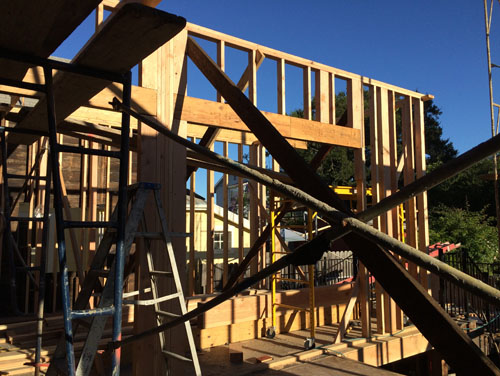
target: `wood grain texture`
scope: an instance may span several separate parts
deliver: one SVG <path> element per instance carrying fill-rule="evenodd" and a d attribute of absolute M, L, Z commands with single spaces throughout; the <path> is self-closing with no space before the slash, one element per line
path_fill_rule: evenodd
<path fill-rule="evenodd" d="M 125 73 L 184 28 L 185 20 L 180 17 L 135 3 L 131 3 L 123 6 L 103 23 L 99 32 L 92 37 L 72 61 L 72 63 L 99 69 L 103 69 L 118 73 Z M 56 120 L 61 121 L 109 85 L 109 81 L 62 72 L 57 72 L 54 78 L 54 95 L 56 106 Z M 17 127 L 35 129 L 46 129 L 46 102 L 43 98 L 28 115 Z M 36 138 L 32 136 L 21 135 L 11 135 L 7 141 L 14 145 L 8 152 L 13 152 L 16 143 L 32 143 Z"/>

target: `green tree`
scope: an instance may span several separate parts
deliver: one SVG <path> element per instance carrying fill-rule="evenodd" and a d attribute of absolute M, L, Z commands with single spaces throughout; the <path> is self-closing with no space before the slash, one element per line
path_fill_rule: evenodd
<path fill-rule="evenodd" d="M 328 184 L 333 186 L 344 185 L 354 185 L 354 161 L 353 151 L 347 148 L 338 146 L 334 146 L 325 158 L 317 171 L 318 175 Z M 299 154 L 309 163 L 321 147 L 321 143 L 309 142 L 307 150 L 298 150 Z M 347 100 L 345 92 L 341 92 L 336 95 L 336 119 L 340 119 L 345 112 Z M 304 118 L 304 113 L 303 109 L 296 109 L 289 114 L 289 116 Z M 312 118 L 315 119 L 315 101 L 313 97 L 311 106 Z"/>
<path fill-rule="evenodd" d="M 454 243 L 460 243 L 474 261 L 490 263 L 495 261 L 498 250 L 498 235 L 493 218 L 489 217 L 484 211 L 472 211 L 467 208 L 451 208 L 443 205 L 439 205 L 431 210 L 430 221 L 430 238 L 431 244 L 438 242 L 448 241 Z"/>
<path fill-rule="evenodd" d="M 473 211 L 483 211 L 490 216 L 495 217 L 494 191 L 492 182 L 487 179 L 493 168 L 493 164 L 491 159 L 486 159 L 473 166 L 432 189 L 428 193 L 429 205 L 431 208 L 440 205 L 445 205 L 451 208 L 467 209 Z M 442 162 L 439 162 L 430 166 L 430 170 L 439 166 Z"/>
<path fill-rule="evenodd" d="M 424 114 L 425 132 L 427 163 L 432 164 L 441 162 L 444 163 L 457 156 L 457 151 L 450 140 L 443 138 L 443 131 L 439 119 L 442 112 L 434 103 L 432 99 L 428 101 L 424 102 Z"/>

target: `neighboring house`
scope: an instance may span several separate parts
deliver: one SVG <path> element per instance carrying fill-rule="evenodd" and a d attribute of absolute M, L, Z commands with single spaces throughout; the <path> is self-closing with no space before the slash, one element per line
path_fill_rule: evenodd
<path fill-rule="evenodd" d="M 233 213 L 238 214 L 238 177 L 233 175 L 228 175 L 228 205 L 229 211 Z M 223 208 L 223 180 L 224 179 L 220 178 L 214 187 L 215 199 L 216 205 Z M 248 197 L 248 191 L 249 187 L 248 183 L 248 179 L 243 178 L 243 193 L 244 197 Z M 244 216 L 248 218 L 248 208 L 244 208 Z"/>
<path fill-rule="evenodd" d="M 206 260 L 207 238 L 207 203 L 200 195 L 195 195 L 195 211 L 194 232 L 189 228 L 190 218 L 190 205 L 189 194 L 186 197 L 186 230 L 193 233 L 195 248 L 195 259 Z M 223 262 L 223 216 L 224 218 L 223 208 L 216 203 L 214 206 L 214 262 L 217 264 Z M 238 261 L 238 252 L 239 246 L 238 242 L 239 236 L 239 216 L 230 210 L 228 213 L 229 243 L 229 262 Z M 243 218 L 243 239 L 244 255 L 248 252 L 250 245 L 250 224 L 249 219 Z M 189 251 L 189 239 L 187 239 L 188 249 Z"/>

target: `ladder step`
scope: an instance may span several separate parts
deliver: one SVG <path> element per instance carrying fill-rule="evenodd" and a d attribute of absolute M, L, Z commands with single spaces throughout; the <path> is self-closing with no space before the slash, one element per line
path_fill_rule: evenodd
<path fill-rule="evenodd" d="M 41 217 L 22 217 L 12 216 L 11 218 L 10 216 L 10 221 L 27 222 L 33 221 L 36 222 L 43 222 L 45 218 Z"/>
<path fill-rule="evenodd" d="M 10 174 L 6 174 L 7 178 L 12 179 L 21 179 L 26 180 L 24 179 L 37 180 L 42 180 L 46 181 L 48 177 L 44 176 L 36 176 L 28 175 Z"/>
<path fill-rule="evenodd" d="M 17 270 L 22 271 L 38 271 L 42 268 L 39 266 L 19 266 L 21 267 L 16 267 Z"/>
<path fill-rule="evenodd" d="M 162 350 L 162 352 L 165 356 L 177 359 L 183 361 L 188 362 L 192 362 L 192 359 L 188 358 L 183 356 L 166 350 Z"/>
<path fill-rule="evenodd" d="M 141 300 L 123 300 L 123 304 L 132 305 L 137 305 L 146 306 L 153 305 L 159 303 L 177 298 L 179 298 L 180 294 L 179 292 L 176 293 L 160 297 L 155 299 Z"/>
<path fill-rule="evenodd" d="M 173 273 L 172 272 L 164 271 L 155 270 L 151 270 L 149 273 L 152 275 L 157 276 L 173 277 Z"/>
<path fill-rule="evenodd" d="M 157 310 L 156 313 L 158 316 L 162 316 L 176 318 L 180 317 L 181 315 L 164 311 L 162 310 Z"/>
<path fill-rule="evenodd" d="M 141 293 L 141 291 L 137 290 L 138 291 L 134 291 L 125 293 L 124 292 L 122 296 L 124 299 L 127 298 L 138 295 Z M 146 288 L 142 290 L 142 294 L 143 293 L 146 293 L 151 292 L 151 288 Z"/>
<path fill-rule="evenodd" d="M 112 151 L 97 149 L 88 148 L 71 146 L 67 145 L 62 145 L 58 144 L 57 147 L 57 152 L 63 152 L 79 154 L 83 154 L 100 156 L 117 158 L 121 158 L 121 153 L 118 151 Z"/>
<path fill-rule="evenodd" d="M 111 227 L 116 228 L 117 226 L 117 222 L 111 221 L 64 221 L 64 227 L 67 228 L 104 228 Z"/>
<path fill-rule="evenodd" d="M 175 232 L 168 232 L 167 234 L 171 237 L 191 237 L 193 236 L 192 233 Z"/>
<path fill-rule="evenodd" d="M 113 314 L 115 310 L 114 305 L 109 307 L 97 308 L 93 309 L 81 310 L 71 310 L 70 313 L 70 319 L 76 319 L 92 317 L 97 316 L 104 316 L 111 315 Z"/>
<path fill-rule="evenodd" d="M 163 236 L 161 232 L 136 232 L 135 237 L 138 238 L 148 239 L 157 240 L 163 240 Z"/>

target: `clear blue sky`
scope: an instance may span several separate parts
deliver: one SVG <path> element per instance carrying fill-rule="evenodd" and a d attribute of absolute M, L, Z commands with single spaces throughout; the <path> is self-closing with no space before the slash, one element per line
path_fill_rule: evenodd
<path fill-rule="evenodd" d="M 450 138 L 459 151 L 463 152 L 490 137 L 488 90 L 482 1 L 461 0 L 453 1 L 330 1 L 267 0 L 237 1 L 165 0 L 158 6 L 164 10 L 185 17 L 188 21 L 283 51 L 406 88 L 436 95 L 435 102 L 442 110 L 441 123 L 446 138 Z M 93 26 L 93 16 L 55 54 L 70 59 L 89 36 Z M 492 32 L 493 58 L 500 66 L 500 7 L 495 3 Z M 500 72 L 499 68 L 496 91 L 500 102 Z M 267 107 L 265 101 L 260 101 L 259 106 Z"/>

